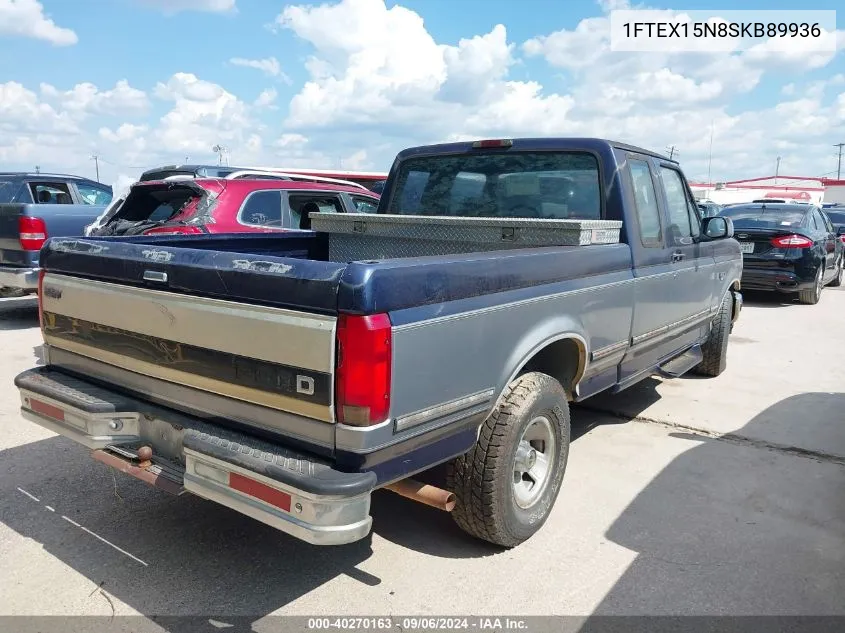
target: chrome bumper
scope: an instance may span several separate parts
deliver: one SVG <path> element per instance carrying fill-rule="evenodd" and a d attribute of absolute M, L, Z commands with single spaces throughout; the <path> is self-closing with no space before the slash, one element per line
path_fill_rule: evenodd
<path fill-rule="evenodd" d="M 0 287 L 19 288 L 29 290 L 37 290 L 40 268 L 19 267 L 7 266 L 0 266 Z"/>
<path fill-rule="evenodd" d="M 189 492 L 232 509 L 304 541 L 317 545 L 336 545 L 350 543 L 366 537 L 371 529 L 370 498 L 376 476 L 371 473 L 340 473 L 319 459 L 178 413 L 126 397 L 54 370 L 39 368 L 19 375 L 15 381 L 21 393 L 22 417 L 93 450 L 92 456 L 106 464 L 171 493 Z M 141 447 L 152 448 L 152 458 L 146 459 Z"/>

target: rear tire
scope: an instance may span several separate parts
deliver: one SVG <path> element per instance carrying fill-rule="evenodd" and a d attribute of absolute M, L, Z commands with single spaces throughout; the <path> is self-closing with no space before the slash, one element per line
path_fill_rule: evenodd
<path fill-rule="evenodd" d="M 728 291 L 713 322 L 712 328 L 708 339 L 702 346 L 703 360 L 692 369 L 692 373 L 715 378 L 725 371 L 726 365 L 729 336 L 732 328 L 732 310 L 733 306 L 732 293 Z"/>
<path fill-rule="evenodd" d="M 814 305 L 818 303 L 824 286 L 823 280 L 824 274 L 824 269 L 822 265 L 820 265 L 817 271 L 813 287 L 812 289 L 799 291 L 799 302 L 808 305 Z"/>
<path fill-rule="evenodd" d="M 467 453 L 450 462 L 447 472 L 447 488 L 455 493 L 458 501 L 451 515 L 459 527 L 472 536 L 506 548 L 515 547 L 528 539 L 542 527 L 549 515 L 560 490 L 567 463 L 570 439 L 570 420 L 567 396 L 561 384 L 549 375 L 532 371 L 519 377 L 508 386 L 500 403 L 482 425 L 476 445 Z"/>

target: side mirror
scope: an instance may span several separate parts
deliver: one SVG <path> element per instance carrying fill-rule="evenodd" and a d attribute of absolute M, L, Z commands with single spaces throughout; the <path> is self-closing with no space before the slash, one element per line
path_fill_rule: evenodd
<path fill-rule="evenodd" d="M 730 218 L 722 216 L 712 216 L 703 219 L 703 234 L 709 239 L 723 239 L 733 237 L 734 231 L 732 220 Z"/>

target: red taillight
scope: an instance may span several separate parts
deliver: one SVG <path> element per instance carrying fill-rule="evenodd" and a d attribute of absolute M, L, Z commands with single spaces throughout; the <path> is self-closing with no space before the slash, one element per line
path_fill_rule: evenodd
<path fill-rule="evenodd" d="M 43 219 L 34 217 L 19 216 L 18 221 L 19 240 L 22 249 L 28 251 L 36 251 L 40 250 L 47 238 L 47 232 L 45 223 Z"/>
<path fill-rule="evenodd" d="M 39 271 L 39 275 L 37 291 L 37 299 L 39 322 L 40 328 L 43 329 L 43 282 L 46 270 L 42 269 Z"/>
<path fill-rule="evenodd" d="M 770 241 L 772 245 L 778 248 L 806 248 L 813 245 L 813 241 L 803 236 L 793 234 L 785 236 L 774 238 Z"/>
<path fill-rule="evenodd" d="M 482 140 L 473 142 L 472 147 L 477 149 L 492 148 L 497 148 L 510 147 L 513 145 L 513 141 L 509 139 L 496 139 L 494 140 Z"/>
<path fill-rule="evenodd" d="M 339 423 L 357 426 L 369 426 L 382 422 L 387 418 L 390 402 L 392 346 L 391 324 L 387 314 L 359 316 L 341 314 L 338 319 L 337 331 L 336 412 Z"/>
<path fill-rule="evenodd" d="M 144 231 L 144 235 L 150 235 L 157 234 L 155 235 L 188 234 L 200 234 L 203 232 L 198 226 L 164 226 L 150 229 Z"/>

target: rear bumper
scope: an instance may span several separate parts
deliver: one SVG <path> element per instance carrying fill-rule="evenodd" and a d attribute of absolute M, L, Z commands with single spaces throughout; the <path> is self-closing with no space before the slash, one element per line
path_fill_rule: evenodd
<path fill-rule="evenodd" d="M 814 277 L 806 279 L 792 271 L 775 269 L 771 270 L 764 269 L 744 268 L 741 280 L 742 290 L 758 290 L 791 293 L 814 288 Z"/>
<path fill-rule="evenodd" d="M 21 395 L 23 417 L 93 450 L 98 460 L 171 493 L 189 492 L 227 507 L 312 544 L 333 545 L 350 543 L 366 537 L 371 528 L 370 497 L 377 480 L 374 473 L 343 473 L 318 458 L 152 404 L 134 399 L 54 369 L 37 367 L 14 378 Z M 152 458 L 145 461 L 141 447 L 152 448 Z"/>
<path fill-rule="evenodd" d="M 4 287 L 19 288 L 29 290 L 36 290 L 38 285 L 38 278 L 40 269 L 36 267 L 26 267 L 0 266 L 0 287 Z"/>

